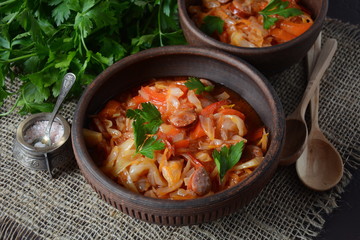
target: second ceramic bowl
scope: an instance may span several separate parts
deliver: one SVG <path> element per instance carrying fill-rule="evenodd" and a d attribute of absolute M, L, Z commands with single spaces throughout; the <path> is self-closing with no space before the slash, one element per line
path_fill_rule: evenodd
<path fill-rule="evenodd" d="M 282 71 L 301 60 L 305 56 L 307 52 L 314 43 L 321 30 L 324 23 L 328 7 L 328 0 L 301 0 L 301 4 L 311 11 L 314 23 L 307 31 L 298 37 L 288 42 L 270 47 L 256 48 L 251 48 L 239 47 L 224 43 L 221 42 L 203 33 L 196 25 L 188 14 L 188 8 L 192 5 L 198 5 L 202 2 L 199 0 L 178 0 L 179 13 L 180 23 L 187 41 L 191 45 L 203 47 L 209 47 L 227 52 L 239 57 L 247 61 L 253 65 L 264 74 L 271 75 Z"/>

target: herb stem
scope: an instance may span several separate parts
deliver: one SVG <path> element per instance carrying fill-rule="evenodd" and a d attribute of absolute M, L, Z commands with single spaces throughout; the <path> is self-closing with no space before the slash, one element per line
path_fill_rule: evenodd
<path fill-rule="evenodd" d="M 23 51 L 34 46 L 36 44 L 34 42 L 20 49 L 14 49 L 16 50 L 13 49 L 12 51 Z"/>
<path fill-rule="evenodd" d="M 0 117 L 2 117 L 8 115 L 14 111 L 17 106 L 20 99 L 20 96 L 19 96 L 14 104 L 9 110 L 9 111 L 4 113 L 0 113 Z"/>
<path fill-rule="evenodd" d="M 10 25 L 15 18 L 19 15 L 19 12 L 16 13 L 8 20 L 6 24 L 9 25 Z"/>
<path fill-rule="evenodd" d="M 81 34 L 81 41 L 83 46 L 87 53 L 89 51 L 85 43 L 85 40 L 82 33 Z"/>
<path fill-rule="evenodd" d="M 160 3 L 158 11 L 158 28 L 159 36 L 160 46 L 164 46 L 162 39 L 162 35 L 161 22 L 161 16 L 162 2 L 164 1 L 160 1 Z"/>
<path fill-rule="evenodd" d="M 0 3 L 0 7 L 5 5 L 10 4 L 17 1 L 18 0 L 10 0 Z"/>
<path fill-rule="evenodd" d="M 34 56 L 38 55 L 35 53 L 31 53 L 33 54 L 24 55 L 16 58 L 5 60 L 0 61 L 1 62 L 5 63 L 9 63 L 17 61 L 24 59 L 29 58 L 33 56 Z"/>

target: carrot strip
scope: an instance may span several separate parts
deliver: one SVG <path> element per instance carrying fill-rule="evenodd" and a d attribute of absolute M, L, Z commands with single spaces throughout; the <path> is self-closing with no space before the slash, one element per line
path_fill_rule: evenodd
<path fill-rule="evenodd" d="M 312 23 L 296 23 L 289 21 L 288 21 L 285 20 L 280 23 L 280 28 L 285 31 L 293 35 L 298 36 L 302 34 L 309 29 L 312 25 Z"/>
<path fill-rule="evenodd" d="M 189 152 L 188 156 L 189 155 L 191 159 L 191 163 L 193 167 L 194 166 L 196 168 L 200 167 L 204 167 L 202 163 L 191 154 Z"/>
<path fill-rule="evenodd" d="M 181 140 L 173 143 L 175 148 L 185 148 L 189 146 L 190 142 L 190 140 L 186 139 L 182 140 Z"/>
<path fill-rule="evenodd" d="M 198 121 L 197 124 L 194 129 L 190 134 L 190 138 L 193 139 L 197 139 L 201 137 L 206 136 L 206 134 L 201 125 L 200 121 Z"/>
<path fill-rule="evenodd" d="M 189 194 L 184 196 L 178 195 L 172 195 L 169 197 L 173 200 L 185 200 L 192 199 L 196 198 L 196 195 L 191 195 Z"/>
<path fill-rule="evenodd" d="M 250 135 L 246 136 L 246 139 L 249 141 L 254 142 L 260 139 L 260 137 L 261 139 L 264 131 L 264 127 L 260 127 L 262 128 L 259 128 L 251 133 Z"/>
<path fill-rule="evenodd" d="M 218 110 L 221 106 L 229 104 L 229 102 L 227 100 L 223 100 L 218 102 L 213 103 L 202 109 L 202 110 L 200 114 L 204 116 L 207 116 L 211 114 L 214 114 L 216 110 Z"/>
<path fill-rule="evenodd" d="M 296 36 L 287 32 L 288 31 L 282 30 L 284 29 L 275 28 L 270 31 L 270 33 L 274 38 L 277 42 L 282 43 L 289 41 L 295 38 L 296 38 Z"/>
<path fill-rule="evenodd" d="M 139 95 L 136 96 L 130 99 L 127 105 L 128 105 L 129 109 L 136 109 L 140 107 L 138 106 L 142 103 L 147 102 L 148 101 L 141 96 Z"/>
<path fill-rule="evenodd" d="M 130 100 L 135 104 L 138 105 L 142 103 L 147 102 L 146 99 L 145 100 L 142 96 L 138 95 L 134 97 Z"/>
<path fill-rule="evenodd" d="M 229 40 L 229 33 L 228 35 L 227 31 L 223 31 L 222 34 L 219 35 L 219 40 L 222 42 L 227 43 L 231 42 Z"/>
<path fill-rule="evenodd" d="M 170 126 L 168 132 L 166 132 L 167 135 L 174 136 L 182 132 L 180 129 L 171 125 Z"/>
<path fill-rule="evenodd" d="M 239 117 L 244 120 L 245 120 L 245 115 L 241 112 L 237 110 L 228 108 L 226 108 L 219 111 L 219 113 L 221 113 L 225 115 L 235 115 Z"/>
<path fill-rule="evenodd" d="M 168 135 L 160 131 L 159 130 L 156 134 L 157 137 L 162 140 L 168 140 Z"/>
<path fill-rule="evenodd" d="M 121 103 L 115 100 L 110 100 L 106 105 L 104 109 L 99 113 L 99 116 L 105 118 L 110 118 L 114 116 L 115 114 L 119 113 L 119 112 L 121 108 Z"/>
<path fill-rule="evenodd" d="M 144 86 L 146 87 L 142 87 L 142 90 L 149 95 L 150 99 L 155 100 L 161 102 L 166 101 L 167 96 L 166 92 L 158 91 L 154 90 L 148 86 Z"/>

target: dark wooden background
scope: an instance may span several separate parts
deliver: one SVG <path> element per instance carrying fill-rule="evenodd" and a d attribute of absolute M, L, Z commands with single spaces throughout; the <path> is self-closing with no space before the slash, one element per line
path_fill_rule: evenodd
<path fill-rule="evenodd" d="M 352 171 L 353 177 L 350 183 L 346 188 L 339 203 L 339 207 L 334 210 L 330 215 L 325 217 L 326 221 L 325 226 L 323 230 L 316 240 L 360 240 L 360 168 L 356 171 Z M 328 16 L 332 18 L 336 18 L 348 23 L 360 25 L 360 0 L 329 0 L 329 5 Z"/>

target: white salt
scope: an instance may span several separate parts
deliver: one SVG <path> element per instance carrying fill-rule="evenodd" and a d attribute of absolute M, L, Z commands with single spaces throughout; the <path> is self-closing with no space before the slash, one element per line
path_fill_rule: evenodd
<path fill-rule="evenodd" d="M 45 135 L 45 131 L 48 124 L 48 121 L 36 121 L 32 126 L 27 129 L 24 136 L 24 140 L 28 143 L 33 145 L 35 140 L 40 138 Z M 64 133 L 64 129 L 62 125 L 57 122 L 53 122 L 51 128 L 50 135 L 51 143 L 53 144 L 59 141 L 61 137 L 62 137 Z M 42 142 L 36 142 L 34 146 L 39 148 L 44 147 L 47 145 L 40 143 Z"/>

